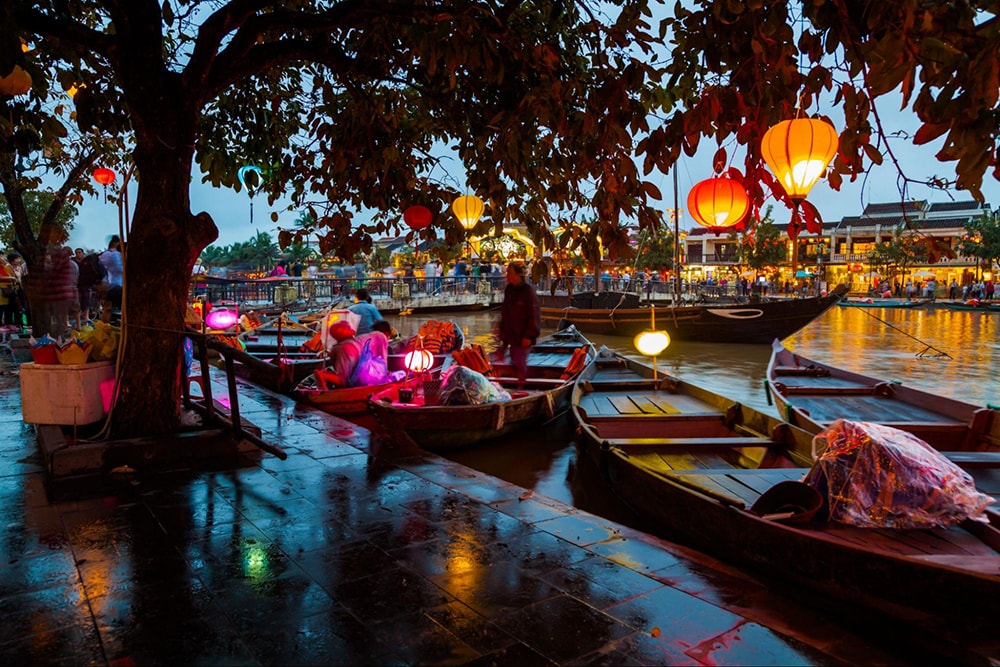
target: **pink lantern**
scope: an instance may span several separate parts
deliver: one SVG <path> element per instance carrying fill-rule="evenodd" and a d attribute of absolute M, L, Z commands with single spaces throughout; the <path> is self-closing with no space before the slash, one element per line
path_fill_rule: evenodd
<path fill-rule="evenodd" d="M 412 230 L 419 230 L 428 227 L 432 223 L 433 215 L 430 209 L 424 206 L 418 205 L 413 205 L 404 210 L 403 217 L 404 221 Z"/>
<path fill-rule="evenodd" d="M 228 309 L 214 309 L 209 312 L 206 318 L 206 323 L 210 328 L 218 330 L 225 330 L 237 324 L 239 318 L 236 312 Z"/>

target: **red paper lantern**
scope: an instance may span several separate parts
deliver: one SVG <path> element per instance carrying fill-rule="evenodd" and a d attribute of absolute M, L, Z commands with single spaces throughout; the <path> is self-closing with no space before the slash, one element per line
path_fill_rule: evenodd
<path fill-rule="evenodd" d="M 432 222 L 433 215 L 430 209 L 424 206 L 418 205 L 414 205 L 409 207 L 404 211 L 403 216 L 404 221 L 412 230 L 419 230 L 428 227 Z"/>
<path fill-rule="evenodd" d="M 749 198 L 743 186 L 736 181 L 723 177 L 715 177 L 698 182 L 688 195 L 688 211 L 698 224 L 713 230 L 725 230 L 741 222 L 746 215 L 749 208 Z"/>
<path fill-rule="evenodd" d="M 108 168 L 100 167 L 95 169 L 92 175 L 95 181 L 100 184 L 106 186 L 114 182 L 116 178 L 116 175 L 114 171 Z"/>

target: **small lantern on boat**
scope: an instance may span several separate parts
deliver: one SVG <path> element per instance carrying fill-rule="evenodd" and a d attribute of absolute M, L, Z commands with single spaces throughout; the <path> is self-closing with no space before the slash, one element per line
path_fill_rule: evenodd
<path fill-rule="evenodd" d="M 665 330 L 656 330 L 655 319 L 655 308 L 651 306 L 651 325 L 650 329 L 639 333 L 634 337 L 633 344 L 640 353 L 653 359 L 654 382 L 657 382 L 657 366 L 656 364 L 657 356 L 670 345 L 671 340 L 669 335 Z"/>
<path fill-rule="evenodd" d="M 206 324 L 211 328 L 217 330 L 225 330 L 235 325 L 239 320 L 238 314 L 232 310 L 220 308 L 210 311 L 206 318 Z"/>
<path fill-rule="evenodd" d="M 404 357 L 404 364 L 409 371 L 415 374 L 422 374 L 431 368 L 434 358 L 432 353 L 428 350 L 422 347 L 407 352 Z"/>

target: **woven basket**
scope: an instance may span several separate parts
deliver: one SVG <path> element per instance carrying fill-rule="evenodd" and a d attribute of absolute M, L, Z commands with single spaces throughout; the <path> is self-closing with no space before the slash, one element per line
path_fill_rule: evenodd
<path fill-rule="evenodd" d="M 427 405 L 438 405 L 440 397 L 441 380 L 427 380 L 423 382 L 424 404 Z"/>

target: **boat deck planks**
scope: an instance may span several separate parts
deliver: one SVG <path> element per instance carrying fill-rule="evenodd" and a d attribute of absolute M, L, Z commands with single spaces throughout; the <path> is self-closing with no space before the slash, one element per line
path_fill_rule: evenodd
<path fill-rule="evenodd" d="M 942 528 L 868 528 L 830 522 L 821 514 L 805 523 L 782 522 L 748 510 L 780 482 L 802 482 L 810 468 L 813 435 L 821 429 L 802 429 L 668 375 L 657 383 L 649 371 L 618 355 L 618 367 L 601 357 L 582 373 L 573 392 L 580 449 L 602 468 L 604 479 L 629 507 L 696 548 L 778 573 L 794 570 L 798 581 L 816 583 L 816 589 L 841 599 L 908 614 L 916 610 L 945 619 L 968 617 L 976 622 L 994 623 L 1000 596 L 1000 517 L 991 524 L 970 521 Z M 873 378 L 835 377 L 836 372 L 783 359 L 789 373 L 771 376 L 772 387 L 798 386 L 799 391 L 777 409 L 810 410 L 809 418 L 832 422 L 844 414 L 822 418 L 822 405 L 841 404 L 831 409 L 851 414 L 851 419 L 891 425 L 905 423 L 926 440 L 939 439 L 938 449 L 973 475 L 980 490 L 1000 497 L 1000 454 L 994 412 L 951 406 L 944 396 L 912 403 L 911 388 Z M 807 491 L 789 486 L 784 501 L 778 489 L 769 506 L 780 515 L 783 502 L 798 503 L 797 492 Z M 971 422 L 990 437 L 960 438 Z"/>
<path fill-rule="evenodd" d="M 901 402 L 890 397 L 873 395 L 849 395 L 837 396 L 825 395 L 812 398 L 806 394 L 795 394 L 791 402 L 798 408 L 806 411 L 815 420 L 822 422 L 832 422 L 844 415 L 851 415 L 852 420 L 888 424 L 899 422 L 903 423 L 920 422 L 938 424 L 949 424 L 964 428 L 965 423 L 915 405 Z"/>
<path fill-rule="evenodd" d="M 712 406 L 691 396 L 677 395 L 664 390 L 660 392 L 640 392 L 628 391 L 596 392 L 583 397 L 581 404 L 590 416 L 619 416 L 623 415 L 636 416 L 657 416 L 687 414 L 721 414 Z"/>

